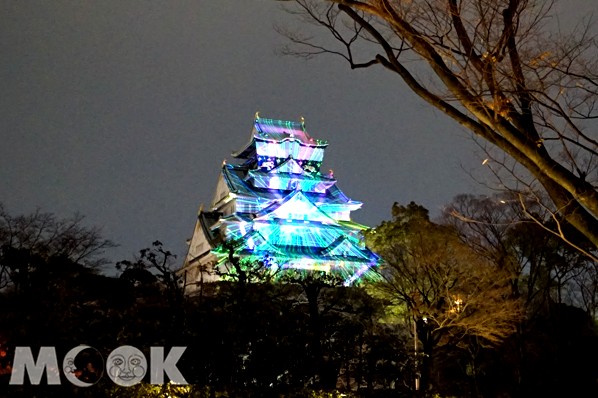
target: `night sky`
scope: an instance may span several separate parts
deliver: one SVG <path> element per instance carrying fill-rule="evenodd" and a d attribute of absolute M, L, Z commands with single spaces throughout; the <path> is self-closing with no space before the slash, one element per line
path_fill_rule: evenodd
<path fill-rule="evenodd" d="M 465 130 L 412 95 L 398 78 L 379 68 L 351 71 L 341 59 L 326 55 L 309 61 L 276 55 L 285 41 L 272 26 L 294 24 L 294 18 L 281 10 L 279 3 L 270 0 L 152 1 L 105 0 L 91 1 L 0 1 L 0 200 L 11 214 L 29 213 L 38 208 L 65 218 L 79 212 L 85 216 L 87 225 L 101 227 L 105 237 L 121 245 L 106 254 L 115 261 L 127 258 L 158 239 L 178 255 L 182 262 L 200 203 L 210 204 L 222 161 L 248 141 L 255 112 L 266 118 L 297 120 L 303 115 L 310 136 L 330 141 L 323 170 L 333 169 L 340 188 L 351 198 L 365 203 L 353 216 L 353 220 L 372 226 L 389 217 L 393 202 L 406 203 L 413 200 L 427 207 L 434 216 L 457 194 L 487 192 L 471 175 L 484 179 L 483 155 Z M 565 25 L 598 9 L 598 2 L 580 0 L 567 2 L 568 13 L 560 18 Z"/>

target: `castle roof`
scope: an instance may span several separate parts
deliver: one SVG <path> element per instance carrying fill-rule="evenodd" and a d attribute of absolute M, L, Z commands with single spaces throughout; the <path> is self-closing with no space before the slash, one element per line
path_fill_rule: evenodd
<path fill-rule="evenodd" d="M 294 141 L 303 146 L 307 146 L 317 148 L 324 148 L 328 145 L 327 141 L 312 138 L 306 131 L 304 121 L 299 122 L 260 118 L 256 113 L 254 125 L 249 141 L 242 149 L 232 154 L 235 158 L 248 159 L 255 156 L 256 148 L 255 149 L 256 141 L 279 143 L 287 141 Z"/>
<path fill-rule="evenodd" d="M 258 188 L 250 184 L 245 180 L 249 170 L 241 166 L 225 164 L 222 169 L 224 179 L 230 190 L 232 192 L 239 196 L 244 196 L 270 201 L 278 196 L 282 198 L 286 196 L 290 190 L 280 190 L 274 193 L 272 189 L 266 189 Z M 347 206 L 352 210 L 357 210 L 362 206 L 362 202 L 356 201 L 349 198 L 334 184 L 327 189 L 325 193 L 303 192 L 312 202 L 322 202 L 323 205 L 342 205 Z"/>
<path fill-rule="evenodd" d="M 223 164 L 212 206 L 212 212 L 201 212 L 199 219 L 205 239 L 209 241 L 217 258 L 217 264 L 224 265 L 230 260 L 231 248 L 236 256 L 261 260 L 281 269 L 285 268 L 333 272 L 342 276 L 346 284 L 352 283 L 369 269 L 379 263 L 379 257 L 365 246 L 362 233 L 367 227 L 351 221 L 349 213 L 360 208 L 363 203 L 349 199 L 339 188 L 332 172 L 323 175 L 320 170 L 328 141 L 314 139 L 306 131 L 304 121 L 296 122 L 261 118 L 256 114 L 249 142 L 239 152 L 232 154 L 238 159 L 245 159 L 243 164 Z"/>

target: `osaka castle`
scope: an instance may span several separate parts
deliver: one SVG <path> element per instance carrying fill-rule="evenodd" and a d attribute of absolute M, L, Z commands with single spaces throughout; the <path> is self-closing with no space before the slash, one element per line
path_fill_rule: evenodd
<path fill-rule="evenodd" d="M 356 281 L 379 262 L 379 257 L 365 246 L 362 233 L 367 227 L 351 221 L 350 214 L 361 207 L 362 203 L 348 198 L 339 188 L 332 172 L 322 173 L 321 168 L 328 141 L 313 138 L 307 133 L 303 118 L 299 122 L 267 119 L 256 114 L 249 140 L 241 149 L 233 154 L 234 164 L 223 162 L 214 197 L 208 210 L 201 206 L 183 267 L 180 271 L 188 294 L 200 288 L 203 283 L 217 281 L 219 277 L 215 270 L 228 268 L 229 254 L 234 251 L 234 258 L 261 261 L 277 270 L 296 269 L 306 272 L 321 271 L 338 275 L 348 286 Z M 229 242 L 225 249 L 224 242 Z"/>

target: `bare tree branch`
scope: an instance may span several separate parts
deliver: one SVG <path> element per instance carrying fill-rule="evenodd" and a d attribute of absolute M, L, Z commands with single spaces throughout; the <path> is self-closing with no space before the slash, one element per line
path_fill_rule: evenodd
<path fill-rule="evenodd" d="M 330 0 L 324 1 L 296 0 L 301 12 L 326 30 L 341 45 L 340 49 L 329 49 L 326 45 L 314 44 L 314 38 L 297 40 L 287 34 L 295 45 L 303 46 L 307 51 L 289 48 L 287 52 L 299 55 L 330 53 L 344 58 L 352 68 L 363 68 L 380 64 L 387 70 L 400 76 L 413 92 L 475 134 L 505 153 L 526 170 L 537 182 L 538 197 L 547 197 L 559 218 L 565 220 L 598 247 L 598 178 L 587 172 L 598 168 L 598 142 L 593 134 L 585 132 L 594 118 L 598 99 L 598 58 L 595 51 L 596 43 L 587 24 L 567 37 L 549 30 L 546 19 L 550 14 L 552 3 L 529 0 L 500 0 L 493 2 L 478 0 L 448 0 L 433 2 L 422 0 L 407 2 L 392 0 Z M 414 68 L 431 72 L 423 77 L 413 73 Z M 357 54 L 366 54 L 366 61 L 357 61 Z"/>

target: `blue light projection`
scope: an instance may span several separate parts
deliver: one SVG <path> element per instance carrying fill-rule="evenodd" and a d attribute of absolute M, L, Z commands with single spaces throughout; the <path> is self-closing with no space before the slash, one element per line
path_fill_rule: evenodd
<path fill-rule="evenodd" d="M 350 212 L 359 208 L 362 204 L 347 198 L 336 185 L 332 172 L 325 175 L 319 172 L 328 142 L 312 138 L 306 131 L 304 121 L 296 122 L 260 118 L 256 113 L 251 139 L 245 147 L 233 155 L 236 159 L 245 159 L 244 163 L 238 165 L 224 164 L 222 170 L 223 178 L 230 192 L 224 199 L 234 201 L 234 210 L 229 214 L 223 214 L 219 221 L 210 227 L 213 236 L 222 236 L 229 242 L 235 242 L 234 254 L 245 259 L 264 261 L 273 269 L 290 269 L 334 273 L 342 277 L 347 286 L 371 274 L 370 270 L 380 262 L 379 257 L 364 245 L 362 231 L 367 227 L 350 221 Z M 228 259 L 228 252 L 222 244 L 213 251 L 223 266 Z"/>

